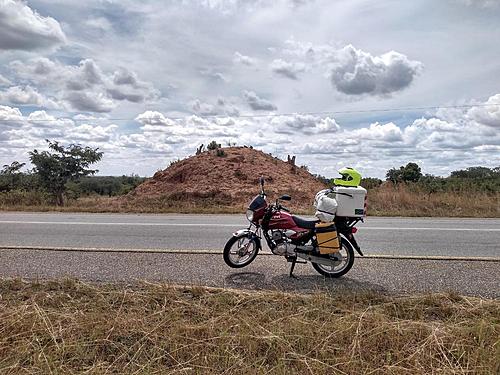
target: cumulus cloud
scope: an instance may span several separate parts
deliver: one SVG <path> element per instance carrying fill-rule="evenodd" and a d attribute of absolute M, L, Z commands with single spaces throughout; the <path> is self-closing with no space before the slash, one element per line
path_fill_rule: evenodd
<path fill-rule="evenodd" d="M 206 68 L 200 70 L 199 73 L 203 76 L 207 77 L 213 81 L 222 83 L 226 82 L 230 81 L 229 80 L 223 73 L 212 68 Z"/>
<path fill-rule="evenodd" d="M 468 6 L 474 6 L 482 8 L 493 8 L 498 7 L 500 6 L 500 2 L 497 0 L 456 0 Z"/>
<path fill-rule="evenodd" d="M 174 123 L 173 121 L 165 117 L 161 112 L 155 111 L 145 111 L 137 116 L 134 120 L 138 121 L 144 125 L 173 125 Z"/>
<path fill-rule="evenodd" d="M 71 91 L 66 94 L 67 95 L 63 98 L 68 101 L 74 109 L 81 111 L 98 112 L 109 112 L 115 108 L 115 103 L 110 99 L 101 93 L 94 93 L 82 91 Z"/>
<path fill-rule="evenodd" d="M 0 87 L 3 86 L 8 86 L 12 85 L 12 82 L 0 74 Z"/>
<path fill-rule="evenodd" d="M 277 108 L 274 104 L 269 101 L 258 96 L 255 92 L 251 91 L 245 91 L 244 90 L 243 95 L 247 103 L 253 110 L 262 111 L 272 111 L 277 110 Z"/>
<path fill-rule="evenodd" d="M 288 62 L 284 60 L 280 59 L 274 59 L 270 65 L 271 71 L 280 76 L 294 80 L 297 80 L 299 74 L 305 71 L 305 65 L 302 63 L 296 63 Z"/>
<path fill-rule="evenodd" d="M 238 116 L 240 113 L 239 109 L 234 105 L 228 102 L 222 98 L 218 98 L 215 104 L 206 103 L 201 101 L 198 98 L 190 103 L 191 110 L 198 115 L 207 116 L 225 115 L 232 116 Z"/>
<path fill-rule="evenodd" d="M 18 108 L 6 106 L 0 106 L 0 122 L 2 125 L 0 128 L 0 157 L 3 153 L 2 150 L 7 149 L 19 149 L 26 159 L 27 152 L 35 148 L 46 148 L 45 139 L 55 139 L 63 143 L 79 143 L 83 142 L 87 145 L 98 147 L 109 150 L 117 148 L 116 142 L 118 126 L 114 124 L 98 125 L 87 123 L 78 123 L 71 119 L 55 117 L 42 110 L 34 111 L 24 116 Z"/>
<path fill-rule="evenodd" d="M 467 113 L 469 118 L 474 120 L 481 124 L 489 126 L 500 129 L 500 93 L 490 97 L 483 106 L 479 106 L 471 108 Z"/>
<path fill-rule="evenodd" d="M 294 115 L 279 116 L 273 117 L 270 121 L 271 128 L 275 133 L 290 134 L 322 134 L 335 133 L 339 131 L 340 127 L 334 119 L 329 117 L 323 118 L 311 115 L 294 114 Z"/>
<path fill-rule="evenodd" d="M 9 107 L 11 106 L 0 105 L 0 121 L 4 121 L 2 123 L 1 122 L 2 126 L 1 128 L 5 127 L 9 127 L 15 125 L 23 120 L 23 116 L 20 110 L 17 108 Z"/>
<path fill-rule="evenodd" d="M 42 105 L 43 98 L 41 94 L 40 94 L 30 86 L 20 87 L 22 86 L 14 86 L 7 89 L 6 91 L 0 92 L 0 101 L 5 102 L 16 105 Z"/>
<path fill-rule="evenodd" d="M 368 53 L 355 48 L 351 45 L 349 45 L 339 50 L 330 72 L 332 85 L 339 91 L 348 95 L 360 95 L 364 94 L 375 95 L 387 95 L 401 90 L 409 86 L 422 67 L 420 62 L 409 60 L 405 55 L 392 51 L 379 56 L 373 56 Z"/>
<path fill-rule="evenodd" d="M 256 59 L 249 56 L 244 55 L 238 52 L 235 52 L 233 57 L 233 61 L 235 64 L 239 64 L 248 66 L 252 67 L 257 65 L 257 61 Z"/>
<path fill-rule="evenodd" d="M 392 51 L 376 56 L 356 48 L 350 44 L 340 48 L 328 45 L 321 45 L 317 46 L 310 43 L 303 43 L 292 39 L 285 42 L 285 47 L 282 52 L 300 62 L 286 62 L 282 60 L 277 60 L 276 67 L 281 67 L 281 74 L 293 79 L 297 74 L 308 66 L 323 69 L 329 77 L 332 85 L 338 92 L 353 97 L 366 95 L 375 96 L 388 96 L 409 87 L 423 69 L 423 64 L 418 61 L 411 60 L 405 55 L 398 52 Z"/>
<path fill-rule="evenodd" d="M 0 0 L 0 49 L 7 50 L 25 50 L 29 51 L 38 49 L 49 48 L 66 43 L 66 38 L 59 23 L 54 19 L 50 17 L 44 17 L 40 15 L 23 2 L 14 0 Z"/>
<path fill-rule="evenodd" d="M 395 123 L 390 122 L 385 124 L 375 123 L 370 124 L 368 128 L 362 128 L 353 130 L 352 133 L 353 137 L 365 140 L 381 140 L 387 142 L 398 142 L 403 140 L 403 133 L 399 127 Z"/>
<path fill-rule="evenodd" d="M 141 103 L 147 100 L 155 100 L 160 96 L 160 92 L 154 88 L 152 84 L 140 80 L 135 72 L 130 71 L 122 67 L 113 72 L 108 73 L 103 71 L 93 59 L 83 59 L 76 65 L 65 65 L 59 62 L 43 57 L 38 57 L 24 62 L 16 60 L 9 65 L 19 79 L 28 80 L 31 84 L 40 86 L 47 92 L 52 92 L 59 100 L 67 102 L 71 108 L 81 111 L 100 112 L 109 112 L 118 106 L 116 102 L 125 101 L 133 103 Z"/>

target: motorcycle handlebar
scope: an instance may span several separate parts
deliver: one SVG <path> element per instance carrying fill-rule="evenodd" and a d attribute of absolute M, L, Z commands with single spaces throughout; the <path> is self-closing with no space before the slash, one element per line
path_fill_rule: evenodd
<path fill-rule="evenodd" d="M 285 207 L 280 205 L 279 208 L 280 209 L 286 211 L 286 212 L 290 212 L 290 210 L 289 209 Z"/>

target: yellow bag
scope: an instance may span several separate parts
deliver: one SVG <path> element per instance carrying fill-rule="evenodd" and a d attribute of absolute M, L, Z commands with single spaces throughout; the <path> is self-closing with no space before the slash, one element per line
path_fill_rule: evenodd
<path fill-rule="evenodd" d="M 329 254 L 338 252 L 340 249 L 340 245 L 338 236 L 335 225 L 332 223 L 317 223 L 315 226 L 315 231 L 319 249 L 321 254 Z"/>

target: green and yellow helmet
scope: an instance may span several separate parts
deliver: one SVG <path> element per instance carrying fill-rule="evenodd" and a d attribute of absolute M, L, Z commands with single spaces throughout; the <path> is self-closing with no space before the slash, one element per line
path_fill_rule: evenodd
<path fill-rule="evenodd" d="M 344 167 L 338 171 L 342 176 L 342 178 L 340 178 L 334 179 L 334 184 L 338 186 L 355 187 L 359 186 L 362 178 L 360 173 L 356 170 L 352 168 L 348 167 Z"/>

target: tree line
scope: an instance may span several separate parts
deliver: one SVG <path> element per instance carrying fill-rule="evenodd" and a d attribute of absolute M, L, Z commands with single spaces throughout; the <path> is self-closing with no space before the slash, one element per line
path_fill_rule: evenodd
<path fill-rule="evenodd" d="M 500 192 L 500 166 L 492 168 L 477 166 L 459 170 L 452 171 L 450 175 L 446 177 L 435 176 L 431 174 L 423 174 L 420 166 L 415 163 L 411 162 L 398 168 L 391 168 L 386 173 L 386 181 L 396 185 L 404 184 L 409 187 L 426 193 L 443 192 L 473 192 L 478 191 L 490 193 L 496 193 Z M 377 178 L 366 178 L 362 180 L 362 185 L 367 188 L 375 188 L 381 185 L 384 181 Z"/>
<path fill-rule="evenodd" d="M 28 153 L 33 169 L 26 171 L 21 171 L 25 164 L 15 161 L 9 165 L 4 165 L 0 173 L 0 193 L 5 193 L 13 191 L 33 191 L 48 194 L 57 205 L 64 205 L 65 198 L 77 198 L 83 195 L 90 195 L 94 194 L 112 196 L 127 194 L 146 179 L 136 175 L 128 176 L 93 176 L 99 171 L 89 167 L 102 159 L 103 153 L 97 148 L 86 147 L 76 144 L 65 146 L 56 141 L 47 140 L 49 151 L 42 151 L 34 150 Z"/>

